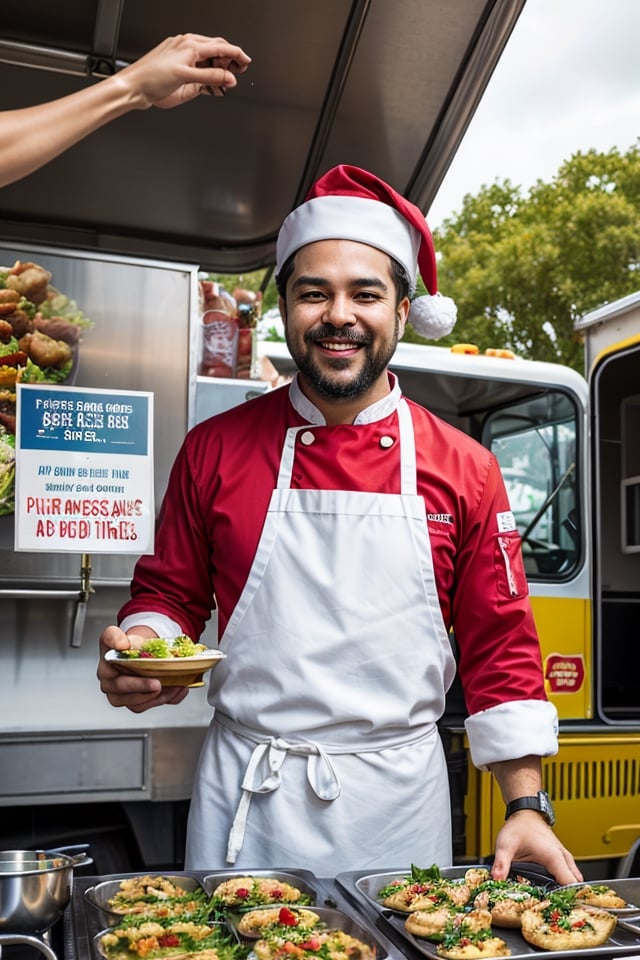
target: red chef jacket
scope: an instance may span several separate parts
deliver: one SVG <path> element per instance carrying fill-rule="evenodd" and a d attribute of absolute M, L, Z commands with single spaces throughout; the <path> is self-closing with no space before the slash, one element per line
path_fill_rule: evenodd
<path fill-rule="evenodd" d="M 517 534 L 497 460 L 486 448 L 409 400 L 416 441 L 418 492 L 424 497 L 440 605 L 446 627 L 454 630 L 467 709 L 472 715 L 510 701 L 545 700 L 539 645 L 530 607 Z M 217 604 L 220 636 L 238 600 L 250 569 L 277 474 L 286 429 L 318 420 L 319 413 L 293 384 L 268 393 L 199 424 L 189 432 L 175 462 L 160 513 L 154 555 L 141 557 L 136 566 L 130 599 L 120 611 L 119 618 L 152 610 L 176 621 L 187 634 L 197 639 Z M 291 484 L 297 488 L 358 490 L 397 493 L 399 488 L 398 444 L 379 444 L 379 437 L 399 438 L 396 412 L 368 423 L 366 413 L 353 425 L 314 427 L 315 443 L 298 447 Z M 290 389 L 298 394 L 297 411 L 290 401 Z M 395 394 L 399 393 L 396 377 L 391 376 Z"/>

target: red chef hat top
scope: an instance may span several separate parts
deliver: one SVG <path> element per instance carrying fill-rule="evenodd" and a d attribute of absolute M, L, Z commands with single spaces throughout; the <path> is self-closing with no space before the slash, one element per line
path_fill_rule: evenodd
<path fill-rule="evenodd" d="M 328 171 L 313 185 L 304 202 L 290 213 L 283 223 L 278 237 L 276 273 L 293 253 L 306 244 L 326 239 L 345 239 L 365 243 L 386 252 L 404 267 L 414 287 L 418 268 L 430 296 L 417 298 L 412 301 L 409 319 L 417 332 L 426 337 L 434 339 L 449 333 L 455 323 L 456 309 L 453 301 L 438 294 L 436 257 L 431 232 L 420 209 L 375 175 L 352 165 L 340 165 Z"/>

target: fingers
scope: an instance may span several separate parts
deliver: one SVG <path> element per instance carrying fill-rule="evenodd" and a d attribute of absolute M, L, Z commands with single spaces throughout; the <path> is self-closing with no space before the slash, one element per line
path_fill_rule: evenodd
<path fill-rule="evenodd" d="M 221 37 L 212 38 L 195 34 L 184 34 L 181 39 L 186 43 L 193 42 L 197 50 L 196 62 L 210 60 L 212 66 L 221 67 L 234 73 L 243 73 L 251 63 L 251 58 L 240 46 L 230 43 L 225 39 Z"/>
<path fill-rule="evenodd" d="M 497 835 L 494 861 L 491 871 L 492 878 L 498 880 L 507 879 L 513 861 L 521 861 L 539 863 L 560 884 L 569 884 L 583 879 L 572 855 L 562 844 L 552 830 L 539 816 L 528 811 L 523 811 L 512 816 L 503 826 Z"/>
<path fill-rule="evenodd" d="M 190 691 L 185 687 L 162 687 L 157 680 L 141 680 L 131 677 L 123 677 L 114 685 L 118 689 L 108 689 L 102 681 L 100 687 L 113 707 L 125 707 L 133 713 L 142 713 L 154 707 L 166 705 L 175 705 L 183 701 Z M 151 685 L 155 685 L 154 689 L 142 689 L 151 687 Z"/>
<path fill-rule="evenodd" d="M 583 875 L 570 852 L 563 847 L 562 849 L 565 865 L 562 869 L 563 875 L 571 878 L 559 880 L 559 882 L 565 884 L 565 883 L 582 882 L 584 879 Z M 564 872 L 566 867 L 566 875 Z"/>
<path fill-rule="evenodd" d="M 503 880 L 507 879 L 511 866 L 511 859 L 502 855 L 501 857 L 496 850 L 493 863 L 490 871 L 492 879 L 497 880 Z"/>

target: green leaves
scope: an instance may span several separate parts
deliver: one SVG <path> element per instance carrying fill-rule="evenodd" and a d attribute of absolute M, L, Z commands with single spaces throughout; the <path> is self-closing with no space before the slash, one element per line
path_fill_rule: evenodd
<path fill-rule="evenodd" d="M 522 357 L 564 363 L 584 372 L 583 346 L 573 331 L 575 321 L 589 310 L 638 290 L 640 263 L 640 148 L 636 145 L 623 154 L 618 151 L 577 153 L 562 165 L 552 182 L 537 181 L 527 194 L 507 181 L 483 187 L 476 196 L 466 195 L 460 212 L 433 233 L 439 256 L 439 286 L 443 294 L 456 300 L 459 319 L 453 333 L 439 342 L 447 346 L 459 341 L 476 343 L 482 352 L 489 347 L 509 348 Z"/>

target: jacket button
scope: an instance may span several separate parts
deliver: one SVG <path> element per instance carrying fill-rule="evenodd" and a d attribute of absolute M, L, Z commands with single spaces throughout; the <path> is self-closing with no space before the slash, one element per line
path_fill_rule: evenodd
<path fill-rule="evenodd" d="M 315 440 L 315 436 L 313 432 L 309 431 L 305 431 L 301 434 L 300 439 L 301 443 L 305 445 L 311 445 Z"/>
<path fill-rule="evenodd" d="M 387 435 L 383 435 L 380 439 L 379 443 L 381 448 L 386 449 L 391 447 L 394 443 L 394 438 Z"/>

